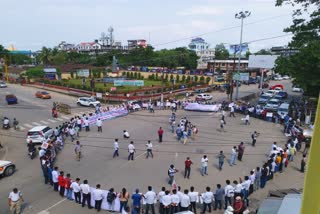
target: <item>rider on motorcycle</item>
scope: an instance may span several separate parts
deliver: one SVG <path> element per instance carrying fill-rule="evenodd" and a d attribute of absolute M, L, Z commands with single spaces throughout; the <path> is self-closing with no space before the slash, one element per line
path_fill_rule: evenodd
<path fill-rule="evenodd" d="M 34 152 L 36 150 L 35 147 L 35 145 L 31 142 L 33 141 L 29 141 L 28 145 L 27 143 L 28 148 L 28 152 Z"/>

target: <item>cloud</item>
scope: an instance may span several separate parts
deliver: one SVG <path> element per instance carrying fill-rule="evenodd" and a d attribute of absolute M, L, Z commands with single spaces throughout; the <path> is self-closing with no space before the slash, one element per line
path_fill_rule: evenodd
<path fill-rule="evenodd" d="M 186 16 L 203 15 L 220 15 L 224 12 L 222 10 L 216 7 L 212 6 L 198 5 L 200 6 L 193 6 L 190 8 L 183 10 L 177 12 L 176 14 L 179 16 Z"/>

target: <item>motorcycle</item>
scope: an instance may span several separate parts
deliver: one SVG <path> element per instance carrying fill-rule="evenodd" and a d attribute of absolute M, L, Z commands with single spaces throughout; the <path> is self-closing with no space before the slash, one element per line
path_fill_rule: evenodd
<path fill-rule="evenodd" d="M 31 160 L 35 158 L 36 152 L 35 148 L 34 150 L 30 151 L 28 151 L 28 154 Z"/>
<path fill-rule="evenodd" d="M 10 129 L 10 123 L 9 119 L 5 117 L 3 121 L 3 129 L 7 129 L 5 130 Z"/>

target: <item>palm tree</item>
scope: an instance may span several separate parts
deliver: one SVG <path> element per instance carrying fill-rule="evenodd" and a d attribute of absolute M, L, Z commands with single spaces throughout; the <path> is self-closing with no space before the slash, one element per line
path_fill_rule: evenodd
<path fill-rule="evenodd" d="M 43 47 L 41 51 L 41 54 L 39 56 L 40 61 L 45 65 L 46 65 L 50 64 L 52 56 L 52 52 L 50 48 Z"/>

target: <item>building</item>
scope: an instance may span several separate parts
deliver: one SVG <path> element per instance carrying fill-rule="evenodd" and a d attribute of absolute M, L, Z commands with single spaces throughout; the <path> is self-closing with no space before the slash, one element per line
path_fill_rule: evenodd
<path fill-rule="evenodd" d="M 143 39 L 138 39 L 140 40 L 127 40 L 128 44 L 128 50 L 131 50 L 139 47 L 146 48 L 147 46 L 147 41 Z"/>
<path fill-rule="evenodd" d="M 234 60 L 211 60 L 208 62 L 208 66 L 207 68 L 212 71 L 218 71 L 224 73 L 229 71 L 238 70 L 238 59 Z M 240 60 L 240 71 L 247 71 L 248 67 L 249 60 Z"/>
<path fill-rule="evenodd" d="M 272 54 L 284 56 L 289 56 L 294 54 L 298 52 L 298 49 L 296 49 L 284 46 L 281 46 L 277 47 L 273 47 L 269 50 L 273 53 Z"/>
<path fill-rule="evenodd" d="M 97 50 L 100 50 L 101 48 L 103 46 L 96 41 L 93 42 L 83 42 L 79 44 L 76 46 L 76 50 L 81 53 L 89 52 Z"/>
<path fill-rule="evenodd" d="M 205 50 L 200 50 L 196 51 L 196 53 L 199 58 L 197 61 L 197 69 L 207 69 L 208 67 L 208 63 L 209 61 L 214 59 L 215 57 L 215 50 L 213 49 L 207 49 Z"/>
<path fill-rule="evenodd" d="M 197 51 L 195 52 L 199 51 L 206 50 L 208 49 L 210 45 L 206 42 L 205 41 L 205 40 L 199 37 L 192 39 L 188 46 L 190 50 Z"/>
<path fill-rule="evenodd" d="M 58 50 L 63 51 L 68 51 L 66 52 L 71 51 L 75 51 L 76 49 L 76 48 L 75 44 L 71 44 L 66 42 L 67 41 L 61 41 L 63 42 L 59 42 L 61 43 L 57 46 Z"/>

